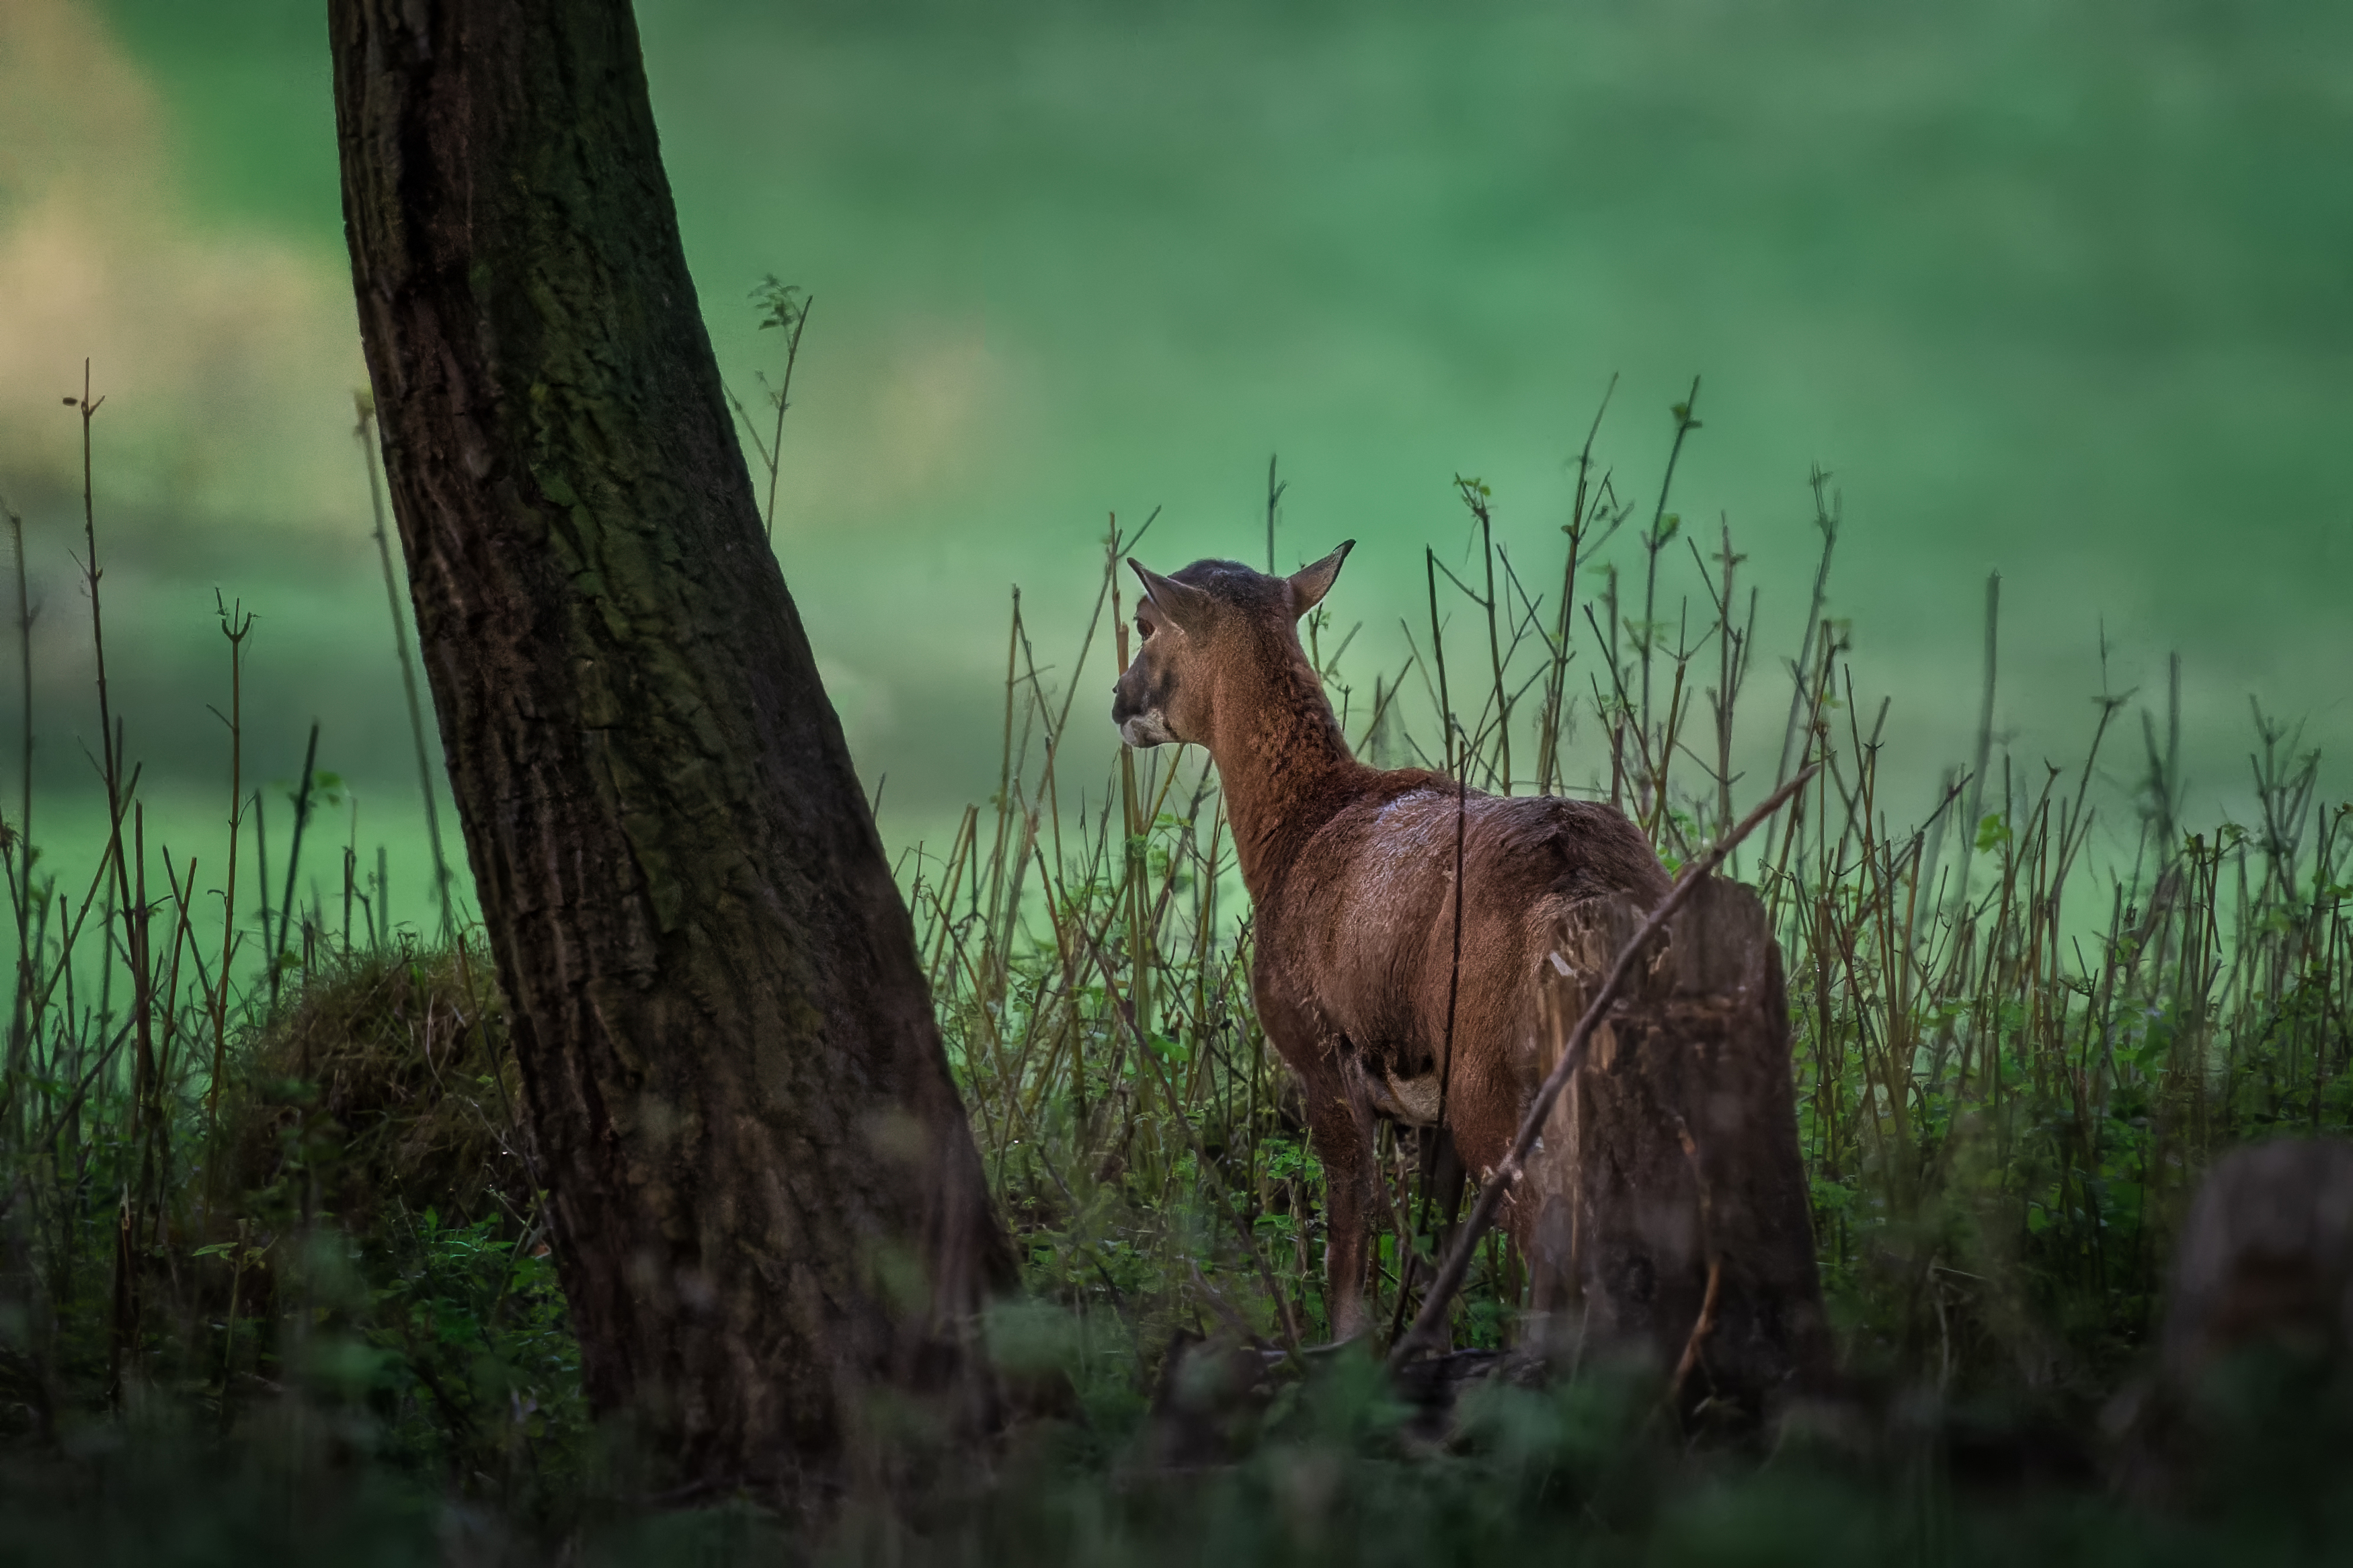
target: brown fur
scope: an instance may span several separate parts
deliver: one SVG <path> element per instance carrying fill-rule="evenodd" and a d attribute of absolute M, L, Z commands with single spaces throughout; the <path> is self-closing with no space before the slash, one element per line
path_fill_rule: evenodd
<path fill-rule="evenodd" d="M 1166 579 L 1134 566 L 1149 595 L 1137 610 L 1143 644 L 1115 689 L 1113 716 L 1131 742 L 1205 744 L 1218 766 L 1242 873 L 1256 910 L 1255 1001 L 1267 1035 L 1301 1080 L 1313 1143 L 1327 1174 L 1329 1306 L 1337 1337 L 1363 1330 L 1367 1227 L 1379 1202 L 1374 1173 L 1375 1116 L 1427 1125 L 1439 1097 L 1453 966 L 1458 792 L 1454 782 L 1423 769 L 1377 771 L 1353 759 L 1294 626 L 1328 590 L 1349 546 L 1287 579 L 1265 576 L 1233 562 L 1202 561 Z M 1500 1162 L 1535 1089 L 1538 987 L 1564 911 L 1579 900 L 1614 891 L 1654 900 L 1670 883 L 1643 837 L 1621 813 L 1602 805 L 1555 797 L 1495 797 L 1472 790 L 1460 795 L 1464 885 L 1453 1069 L 1443 1076 L 1444 1128 L 1467 1170 L 1478 1174 Z M 1506 1209 L 1505 1223 L 1522 1232 L 1528 1218 Z"/>

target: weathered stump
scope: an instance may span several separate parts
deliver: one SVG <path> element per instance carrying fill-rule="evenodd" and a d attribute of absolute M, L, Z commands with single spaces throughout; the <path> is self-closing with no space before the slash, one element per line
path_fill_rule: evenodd
<path fill-rule="evenodd" d="M 2185 1388 L 2194 1385 L 2211 1363 L 2246 1345 L 2266 1341 L 2315 1359 L 2345 1356 L 2353 1346 L 2353 1144 L 2338 1140 L 2284 1140 L 2234 1152 L 2217 1163 L 2200 1189 L 2178 1242 L 2161 1346 L 2164 1376 Z"/>
<path fill-rule="evenodd" d="M 1672 1398 L 1687 1414 L 1707 1401 L 1755 1419 L 1779 1395 L 1822 1387 L 1831 1363 L 1795 1120 L 1788 1009 L 1781 962 L 1760 900 L 1746 886 L 1711 879 L 1670 922 L 1665 942 L 1608 1015 L 1551 1114 L 1519 1197 L 1538 1204 L 1529 1259 L 1535 1303 L 1549 1352 L 1558 1361 L 1628 1355 L 1651 1360 L 1671 1380 Z M 1642 912 L 1620 897 L 1580 905 L 1562 933 L 1540 1066 L 1548 1072 L 1588 998 L 1644 921 Z"/>
<path fill-rule="evenodd" d="M 2237 1150 L 2219 1161 L 2200 1185 L 2177 1239 L 2156 1364 L 2113 1400 L 2106 1413 L 2122 1489 L 2155 1505 L 2254 1496 L 2290 1511 L 2343 1485 L 2341 1458 L 2353 1433 L 2353 1142 L 2290 1139 Z"/>

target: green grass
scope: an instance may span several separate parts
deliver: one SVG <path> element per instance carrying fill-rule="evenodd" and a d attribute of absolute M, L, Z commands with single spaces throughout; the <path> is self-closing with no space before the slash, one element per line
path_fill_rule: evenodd
<path fill-rule="evenodd" d="M 1801 1140 L 1828 1300 L 1857 1401 L 1787 1426 L 1767 1447 L 1686 1444 L 1639 1373 L 1607 1370 L 1548 1391 L 1482 1391 L 1453 1436 L 1427 1429 L 1353 1356 L 1213 1412 L 1231 1463 L 1175 1474 L 1147 1409 L 1180 1337 L 1286 1345 L 1323 1340 L 1321 1182 L 1293 1087 L 1250 1012 L 1250 929 L 1215 784 L 1198 753 L 1122 754 L 1109 778 L 1067 777 L 1065 737 L 1102 724 L 1097 672 L 1125 639 L 1115 537 L 1085 643 L 1051 681 L 1018 614 L 1008 634 L 1000 790 L 901 869 L 950 1053 L 1028 1287 L 992 1331 L 1008 1377 L 1072 1397 L 1010 1435 L 985 1488 L 944 1498 L 914 1525 L 854 1514 L 834 1548 L 847 1561 L 1464 1561 L 1525 1550 L 1599 1561 L 2202 1560 L 2223 1550 L 2289 1560 L 2342 1535 L 2342 1403 L 2325 1379 L 2252 1369 L 2186 1512 L 2151 1513 L 2033 1456 L 2102 1457 L 2101 1410 L 2144 1369 L 2173 1228 L 2203 1168 L 2237 1142 L 2348 1129 L 2353 805 L 2327 801 L 2293 733 L 2258 713 L 2247 821 L 2182 822 L 2174 727 L 2104 693 L 2075 765 L 2030 771 L 1993 745 L 1929 822 L 1893 821 L 1880 799 L 1879 714 L 1855 709 L 1847 648 L 1818 602 L 1779 684 L 1751 675 L 1756 615 L 1730 539 L 1687 540 L 1664 480 L 1639 504 L 1588 461 L 1562 558 L 1527 579 L 1491 544 L 1486 487 L 1464 479 L 1470 569 L 1432 560 L 1404 668 L 1352 667 L 1353 632 L 1319 611 L 1307 639 L 1363 752 L 1447 765 L 1493 791 L 1584 790 L 1622 805 L 1676 865 L 1785 776 L 1821 761 L 1820 779 L 1736 863 L 1772 910 L 1790 984 Z M 100 758 L 123 812 L 86 864 L 12 840 L 5 856 L 20 951 L 0 1108 L 0 1494 L 16 1526 L 0 1555 L 202 1562 L 292 1552 L 406 1563 L 446 1551 L 528 1561 L 568 1540 L 588 1561 L 759 1558 L 779 1527 L 746 1507 L 671 1518 L 638 1510 L 628 1440 L 590 1420 L 544 1238 L 487 959 L 475 946 L 432 948 L 366 912 L 370 866 L 313 825 L 317 889 L 284 911 L 285 796 L 271 797 L 272 926 L 257 921 L 251 819 L 233 910 L 145 837 L 129 768 Z M 1459 1345 L 1514 1343 L 1525 1271 L 1494 1237 L 1453 1310 Z M 1398 1319 L 1398 1260 L 1429 1238 L 1395 1229 L 1379 1241 L 1375 1321 Z M 1416 1215 L 1414 1150 L 1383 1137 L 1393 1214 Z M 1826 568 L 1836 505 L 1818 483 Z"/>
<path fill-rule="evenodd" d="M 1458 578 L 1433 557 L 1429 623 L 1412 668 L 1377 681 L 1373 714 L 1336 655 L 1324 658 L 1327 688 L 1352 695 L 1360 752 L 1451 762 L 1492 791 L 1562 787 L 1576 758 L 1596 770 L 1588 788 L 1630 810 L 1672 867 L 1710 840 L 1781 775 L 1822 761 L 1819 781 L 1740 868 L 1767 897 L 1789 973 L 1801 1137 L 1828 1297 L 1850 1367 L 1954 1399 L 2029 1386 L 2096 1401 L 2131 1367 L 2158 1312 L 2168 1237 L 2198 1176 L 2218 1151 L 2256 1137 L 2344 1131 L 2353 1107 L 2344 998 L 2353 987 L 2353 807 L 2319 799 L 2317 761 L 2257 712 L 2253 825 L 2179 822 L 2178 738 L 2153 721 L 2125 791 L 2107 784 L 2124 700 L 2105 697 L 2077 766 L 2026 773 L 1996 753 L 1983 784 L 1960 781 L 1934 821 L 1893 826 L 1878 799 L 1877 718 L 1858 711 L 1836 626 L 1816 620 L 1789 667 L 1802 669 L 1780 755 L 1739 756 L 1732 744 L 1754 624 L 1725 537 L 1713 557 L 1687 551 L 1713 624 L 1632 618 L 1632 604 L 1658 606 L 1679 541 L 1662 495 L 1646 533 L 1617 526 L 1640 510 L 1602 491 L 1572 527 L 1577 547 L 1632 554 L 1625 594 L 1601 554 L 1548 576 L 1603 582 L 1597 605 L 1565 622 L 1488 547 L 1484 488 L 1465 480 L 1474 568 Z M 1243 1321 L 1262 1337 L 1322 1337 L 1320 1178 L 1287 1078 L 1250 1015 L 1250 933 L 1214 782 L 1198 752 L 1127 757 L 1087 795 L 1116 805 L 1068 818 L 1058 751 L 1069 725 L 1099 721 L 1050 692 L 1017 616 L 1007 680 L 1005 791 L 912 879 L 919 934 L 986 1158 L 1042 1289 L 1074 1310 L 1142 1327 L 1137 1343 Z M 1482 1258 L 1455 1321 L 1459 1344 L 1509 1343 L 1523 1276 L 1500 1240 Z M 1383 1138 L 1394 1215 L 1414 1215 L 1414 1148 Z M 1396 1233 L 1382 1239 L 1380 1322 L 1393 1319 L 1397 1258 L 1424 1239 Z M 1350 639 L 1319 612 L 1309 637 L 1323 650 Z M 1107 565 L 1101 615 L 1117 616 L 1120 584 Z M 1825 556 L 1837 524 L 1821 494 Z"/>

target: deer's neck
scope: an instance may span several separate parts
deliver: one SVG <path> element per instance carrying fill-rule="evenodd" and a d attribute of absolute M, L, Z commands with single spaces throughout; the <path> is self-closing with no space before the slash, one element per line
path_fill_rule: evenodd
<path fill-rule="evenodd" d="M 1303 662 L 1231 682 L 1219 691 L 1218 718 L 1209 749 L 1219 769 L 1225 805 L 1241 871 L 1254 901 L 1263 902 L 1314 833 L 1352 798 L 1360 777 L 1368 772 L 1352 757 L 1321 684 Z"/>

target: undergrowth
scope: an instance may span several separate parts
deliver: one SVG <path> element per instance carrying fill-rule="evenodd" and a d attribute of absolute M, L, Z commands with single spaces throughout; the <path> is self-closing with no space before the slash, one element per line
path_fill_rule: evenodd
<path fill-rule="evenodd" d="M 2252 823 L 2183 824 L 2177 688 L 2162 721 L 2144 713 L 2129 790 L 2106 784 L 2130 694 L 2099 693 L 2079 763 L 2026 773 L 1995 748 L 1990 653 L 1974 772 L 1954 776 L 1927 822 L 1892 826 L 1878 783 L 1884 717 L 1857 709 L 1844 627 L 1821 615 L 1840 510 L 1818 473 L 1816 598 L 1788 671 L 1779 748 L 1746 755 L 1734 740 L 1757 616 L 1727 527 L 1704 554 L 1670 510 L 1672 469 L 1647 508 L 1625 500 L 1587 455 L 1552 596 L 1524 583 L 1499 542 L 1487 487 L 1461 479 L 1472 569 L 1458 575 L 1430 552 L 1426 611 L 1404 668 L 1375 677 L 1369 703 L 1342 660 L 1356 637 L 1320 608 L 1302 630 L 1361 755 L 1440 765 L 1486 790 L 1589 793 L 1628 810 L 1671 868 L 1710 842 L 1772 785 L 1819 761 L 1818 781 L 1737 866 L 1766 897 L 1788 973 L 1800 1136 L 1827 1296 L 1851 1371 L 1952 1398 L 2017 1393 L 2097 1401 L 2129 1370 L 2158 1311 L 2169 1232 L 2214 1154 L 2253 1138 L 2344 1132 L 2353 1116 L 2346 996 L 2353 990 L 2353 805 L 2322 801 L 2317 756 L 2256 709 Z M 934 987 L 992 1176 L 1029 1252 L 1033 1284 L 1082 1316 L 1099 1313 L 1147 1343 L 1220 1327 L 1276 1342 L 1322 1339 L 1322 1182 L 1293 1087 L 1250 1010 L 1251 932 L 1213 773 L 1199 752 L 1127 753 L 1071 808 L 1064 737 L 1101 720 L 1043 680 L 1017 601 L 1005 676 L 1003 788 L 987 810 L 970 808 L 945 852 L 911 857 L 913 900 Z M 1417 1145 L 1383 1129 L 1390 1228 L 1377 1247 L 1376 1322 L 1401 1322 L 1398 1262 L 1451 1216 L 1419 1217 Z M 1525 1272 L 1497 1237 L 1455 1310 L 1457 1344 L 1510 1344 Z M 1127 647 L 1119 562 L 1138 542 L 1113 534 L 1079 669 Z M 1678 558 L 1694 576 L 1672 618 L 1659 615 Z M 1623 601 L 1610 550 L 1632 557 Z"/>
<path fill-rule="evenodd" d="M 948 1047 L 1028 1289 L 996 1329 L 999 1352 L 1068 1380 L 1078 1415 L 1018 1433 L 980 1494 L 945 1500 L 920 1534 L 874 1517 L 839 1537 L 850 1558 L 1443 1562 L 1538 1549 L 1588 1560 L 2188 1558 L 2218 1546 L 2294 1553 L 2342 1533 L 2328 1479 L 2279 1458 L 2184 1525 L 2120 1510 L 2068 1465 L 2010 1467 L 2071 1484 L 1973 1493 L 1967 1431 L 2017 1460 L 2045 1433 L 2077 1461 L 2098 1449 L 2097 1414 L 2140 1367 L 2161 1302 L 2169 1235 L 2201 1171 L 2233 1143 L 2348 1130 L 2353 806 L 2323 798 L 2317 759 L 2258 710 L 2249 821 L 2183 822 L 2178 721 L 2103 691 L 2076 766 L 2025 769 L 1997 742 L 1991 653 L 1975 753 L 1925 822 L 1892 821 L 1880 789 L 1882 710 L 1857 710 L 1844 628 L 1823 614 L 1840 510 L 1821 475 L 1813 489 L 1821 553 L 1803 633 L 1763 699 L 1788 716 L 1764 745 L 1741 741 L 1757 613 L 1728 529 L 1700 542 L 1672 510 L 1672 469 L 1638 503 L 1586 446 L 1556 560 L 1514 562 L 1483 484 L 1459 479 L 1472 566 L 1457 574 L 1432 552 L 1403 664 L 1366 679 L 1347 659 L 1357 636 L 1322 608 L 1302 630 L 1361 754 L 1445 768 L 1492 792 L 1588 793 L 1625 808 L 1674 866 L 1778 782 L 1820 761 L 1819 780 L 1736 863 L 1770 909 L 1789 981 L 1800 1135 L 1826 1292 L 1862 1414 L 1786 1426 L 1772 1449 L 1687 1449 L 1634 1371 L 1476 1394 L 1459 1430 L 1431 1432 L 1353 1356 L 1279 1391 L 1233 1461 L 1188 1474 L 1152 1459 L 1176 1342 L 1294 1349 L 1324 1341 L 1322 1184 L 1294 1089 L 1251 1011 L 1251 930 L 1214 779 L 1198 754 L 1120 752 L 1107 779 L 1074 776 L 1101 731 L 1102 667 L 1125 662 L 1127 607 L 1117 564 L 1149 531 L 1109 537 L 1094 615 L 1059 680 L 1047 679 L 1017 601 L 1007 643 L 999 789 L 900 868 Z M 331 781 L 309 758 L 267 838 L 235 722 L 248 622 L 223 613 L 232 826 L 208 879 L 144 840 L 134 766 L 100 686 L 100 767 L 116 827 L 98 866 L 68 873 L 38 852 L 30 782 L 3 836 L 18 950 L 0 1110 L 0 1490 L 14 1522 L 0 1556 L 200 1561 L 302 1546 L 359 1560 L 526 1558 L 558 1540 L 581 1561 L 758 1555 L 775 1526 L 741 1510 L 676 1518 L 636 1510 L 626 1437 L 591 1421 L 554 1273 L 488 956 L 463 937 L 392 931 L 356 854 L 343 857 L 339 906 L 295 879 L 309 813 Z M 1376 1249 L 1375 1322 L 1403 1321 L 1417 1303 L 1405 1257 L 1431 1247 L 1414 1144 L 1382 1134 L 1391 1225 Z M 1457 1345 L 1505 1349 L 1517 1336 L 1526 1270 L 1495 1237 L 1453 1310 Z M 2327 1400 L 2284 1428 L 2249 1419 L 2242 1469 L 2282 1432 L 2334 1434 Z M 2137 727 L 2128 788 L 2115 788 L 2120 729 Z M 98 532 L 87 515 L 87 586 L 96 608 Z"/>

